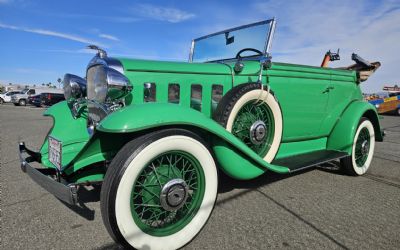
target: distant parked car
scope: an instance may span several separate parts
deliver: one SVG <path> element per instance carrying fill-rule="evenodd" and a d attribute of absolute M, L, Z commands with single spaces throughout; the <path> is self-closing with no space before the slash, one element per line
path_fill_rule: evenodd
<path fill-rule="evenodd" d="M 42 101 L 41 94 L 37 94 L 39 95 L 29 96 L 27 99 L 27 103 L 33 105 L 37 107 L 40 107 L 42 105 Z"/>
<path fill-rule="evenodd" d="M 371 100 L 368 102 L 375 106 L 379 114 L 396 114 L 400 116 L 400 92 L 397 93 L 391 93 L 390 92 L 389 97 Z"/>
<path fill-rule="evenodd" d="M 0 104 L 6 103 L 7 102 L 11 102 L 11 97 L 12 95 L 21 93 L 21 91 L 10 91 L 6 92 L 4 94 L 0 94 Z"/>
<path fill-rule="evenodd" d="M 42 93 L 40 96 L 41 100 L 41 104 L 43 105 L 50 106 L 59 102 L 65 100 L 64 94 L 56 93 Z"/>
<path fill-rule="evenodd" d="M 33 105 L 37 107 L 46 106 L 50 106 L 59 102 L 65 100 L 65 98 L 63 94 L 53 93 L 41 93 L 41 94 L 30 96 L 27 99 L 27 103 Z"/>
<path fill-rule="evenodd" d="M 22 93 L 18 94 L 12 95 L 11 100 L 16 106 L 24 106 L 26 105 L 28 101 L 28 97 L 43 93 L 58 93 L 62 94 L 63 92 L 64 91 L 60 89 L 46 88 L 35 89 L 31 88 L 27 88 L 22 91 Z"/>

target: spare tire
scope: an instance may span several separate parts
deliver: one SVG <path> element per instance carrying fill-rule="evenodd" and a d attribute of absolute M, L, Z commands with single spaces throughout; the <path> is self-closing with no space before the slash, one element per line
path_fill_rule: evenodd
<path fill-rule="evenodd" d="M 267 91 L 257 83 L 247 83 L 236 86 L 226 93 L 218 105 L 214 115 L 214 119 L 231 133 L 237 137 L 267 162 L 270 163 L 275 157 L 278 151 L 282 136 L 282 113 L 279 104 L 272 93 Z"/>

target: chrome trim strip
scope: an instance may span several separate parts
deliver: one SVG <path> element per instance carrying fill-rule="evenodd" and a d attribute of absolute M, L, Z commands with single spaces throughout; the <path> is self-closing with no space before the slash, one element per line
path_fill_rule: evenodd
<path fill-rule="evenodd" d="M 270 30 L 268 36 L 265 49 L 264 50 L 264 54 L 268 54 L 269 55 L 272 44 L 272 40 L 274 36 L 276 25 L 276 21 L 275 17 L 274 17 L 271 22 L 270 26 Z"/>
<path fill-rule="evenodd" d="M 115 58 L 109 57 L 105 58 L 104 59 L 104 60 L 108 66 L 109 67 L 114 69 L 122 74 L 124 74 L 124 69 L 122 64 L 121 61 Z"/>
<path fill-rule="evenodd" d="M 97 55 L 93 57 L 89 63 L 86 69 L 87 70 L 91 67 L 97 65 L 103 65 L 112 68 L 116 70 L 122 74 L 124 74 L 124 69 L 122 63 L 118 59 L 110 57 L 102 58 L 101 58 Z"/>
<path fill-rule="evenodd" d="M 194 50 L 195 41 L 193 40 L 192 40 L 191 45 L 189 57 L 189 62 L 190 64 L 193 60 L 193 56 Z"/>
<path fill-rule="evenodd" d="M 267 20 L 261 21 L 245 25 L 240 26 L 233 28 L 228 29 L 214 33 L 204 36 L 195 39 L 192 41 L 196 42 L 203 39 L 211 37 L 216 35 L 223 34 L 227 32 L 235 31 L 238 30 L 254 26 L 263 24 L 267 24 L 273 21 L 275 19 L 269 19 Z"/>

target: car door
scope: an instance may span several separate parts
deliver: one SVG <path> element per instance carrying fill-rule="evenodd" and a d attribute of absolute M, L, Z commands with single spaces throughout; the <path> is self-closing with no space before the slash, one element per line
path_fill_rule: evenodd
<path fill-rule="evenodd" d="M 327 90 L 328 98 L 327 106 L 326 110 L 327 114 L 324 118 L 321 128 L 321 133 L 328 135 L 331 131 L 343 112 L 353 100 L 357 100 L 362 99 L 362 95 L 355 81 L 355 73 L 351 71 L 336 70 L 332 70 L 331 78 L 331 82 Z"/>
<path fill-rule="evenodd" d="M 309 67 L 298 65 L 285 65 L 275 72 L 272 71 L 267 74 L 272 90 L 278 100 L 282 110 L 283 120 L 283 141 L 299 141 L 322 137 L 320 129 L 323 121 L 327 114 L 327 105 L 329 93 L 328 89 L 330 84 L 330 75 L 329 70 L 313 67 Z"/>

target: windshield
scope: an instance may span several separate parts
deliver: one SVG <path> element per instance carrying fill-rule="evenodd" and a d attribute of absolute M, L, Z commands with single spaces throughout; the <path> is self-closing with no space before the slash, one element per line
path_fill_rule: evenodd
<path fill-rule="evenodd" d="M 219 32 L 192 40 L 193 41 L 190 58 L 190 62 L 203 62 L 216 61 L 228 59 L 233 59 L 237 56 L 238 52 L 244 49 L 254 49 L 259 51 L 264 55 L 268 52 L 270 45 L 274 29 L 275 19 L 264 21 L 242 26 L 235 28 Z M 252 57 L 250 56 L 260 55 L 260 53 L 248 50 L 247 50 L 240 54 L 241 57 Z"/>

